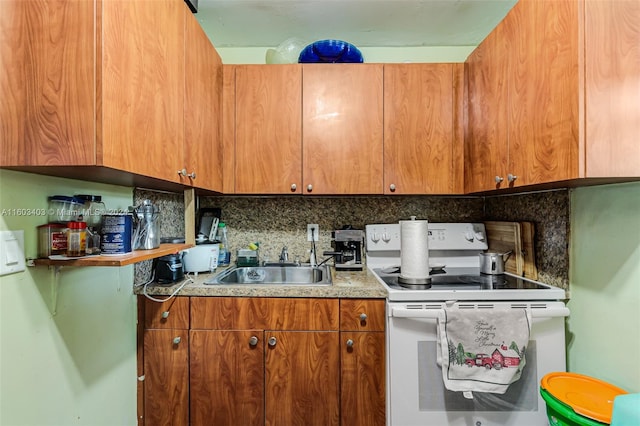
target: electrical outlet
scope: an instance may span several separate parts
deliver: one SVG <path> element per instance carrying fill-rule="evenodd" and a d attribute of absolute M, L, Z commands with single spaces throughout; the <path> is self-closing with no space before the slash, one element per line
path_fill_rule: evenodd
<path fill-rule="evenodd" d="M 319 241 L 319 228 L 318 224 L 308 224 L 307 227 L 307 241 L 312 242 L 312 237 L 314 242 L 315 241 Z M 312 229 L 313 231 L 313 237 L 312 236 Z"/>

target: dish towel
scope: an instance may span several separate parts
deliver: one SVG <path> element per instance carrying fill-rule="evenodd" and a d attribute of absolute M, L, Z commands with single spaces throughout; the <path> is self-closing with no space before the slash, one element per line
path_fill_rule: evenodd
<path fill-rule="evenodd" d="M 437 363 L 441 366 L 445 388 L 450 390 L 463 392 L 465 397 L 472 398 L 472 392 L 505 393 L 509 385 L 518 380 L 526 363 L 525 354 L 529 340 L 531 327 L 531 309 L 505 307 L 488 309 L 464 308 L 454 305 L 439 312 L 437 331 Z"/>

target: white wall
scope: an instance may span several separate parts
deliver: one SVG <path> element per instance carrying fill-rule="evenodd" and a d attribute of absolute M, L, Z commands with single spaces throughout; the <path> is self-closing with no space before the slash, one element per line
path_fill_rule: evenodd
<path fill-rule="evenodd" d="M 625 184 L 579 188 L 573 191 L 571 199 L 571 234 L 570 281 L 571 299 L 568 305 L 572 313 L 569 319 L 568 370 L 600 379 L 632 392 L 640 392 L 640 366 L 638 362 L 640 351 L 640 183 Z"/>
<path fill-rule="evenodd" d="M 24 272 L 0 277 L 0 426 L 94 425 L 136 425 L 136 303 L 132 292 L 133 270 L 131 266 L 120 268 L 93 267 L 83 268 L 63 267 L 57 277 L 53 268 L 30 267 Z M 0 170 L 0 230 L 24 230 L 26 257 L 37 257 L 36 227 L 46 222 L 46 217 L 37 215 L 17 216 L 19 209 L 47 209 L 47 195 L 71 195 L 79 193 L 102 195 L 108 209 L 125 209 L 132 204 L 132 189 L 128 188 Z"/>

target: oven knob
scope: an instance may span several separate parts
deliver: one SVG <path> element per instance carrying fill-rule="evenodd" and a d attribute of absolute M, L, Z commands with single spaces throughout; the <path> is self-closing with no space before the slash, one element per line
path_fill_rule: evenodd
<path fill-rule="evenodd" d="M 473 242 L 474 240 L 474 234 L 472 232 L 468 231 L 466 231 L 464 236 L 467 241 Z"/>
<path fill-rule="evenodd" d="M 385 242 L 389 242 L 391 238 L 390 238 L 389 234 L 387 234 L 386 232 L 382 234 L 382 240 Z"/>
<path fill-rule="evenodd" d="M 371 240 L 375 243 L 379 241 L 380 239 L 380 238 L 379 234 L 378 234 L 374 232 L 371 236 Z"/>
<path fill-rule="evenodd" d="M 481 232 L 476 232 L 475 234 L 475 238 L 479 241 L 484 241 L 485 237 L 484 236 Z"/>

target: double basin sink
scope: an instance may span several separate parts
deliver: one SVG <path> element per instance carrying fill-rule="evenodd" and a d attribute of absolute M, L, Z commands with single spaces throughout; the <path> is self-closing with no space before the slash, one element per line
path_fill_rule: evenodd
<path fill-rule="evenodd" d="M 313 266 L 304 265 L 294 266 L 278 266 L 237 267 L 233 267 L 223 271 L 205 282 L 205 284 L 216 285 L 299 285 L 328 286 L 332 284 L 332 279 L 329 265 Z"/>

